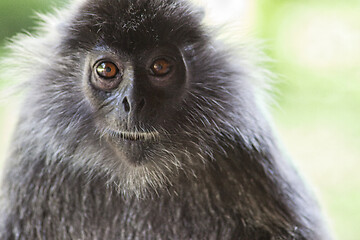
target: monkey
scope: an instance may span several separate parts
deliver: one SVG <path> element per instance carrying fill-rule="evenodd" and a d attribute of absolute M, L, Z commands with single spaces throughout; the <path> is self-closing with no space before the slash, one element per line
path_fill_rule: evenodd
<path fill-rule="evenodd" d="M 264 77 L 262 69 L 245 65 L 246 55 L 238 56 L 220 42 L 204 24 L 202 9 L 185 0 L 81 0 L 73 3 L 54 14 L 44 16 L 38 34 L 19 37 L 13 44 L 12 67 L 15 77 L 24 79 L 25 96 L 6 165 L 1 191 L 0 239 L 28 239 L 210 239 L 271 240 L 305 239 L 309 240 L 332 239 L 316 199 L 280 146 L 265 107 L 257 77 Z"/>

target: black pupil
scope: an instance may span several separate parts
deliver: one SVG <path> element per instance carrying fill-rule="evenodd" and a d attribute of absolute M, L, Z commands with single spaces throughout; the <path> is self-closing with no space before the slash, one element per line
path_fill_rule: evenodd
<path fill-rule="evenodd" d="M 106 67 L 106 72 L 111 72 L 113 70 L 109 67 Z"/>

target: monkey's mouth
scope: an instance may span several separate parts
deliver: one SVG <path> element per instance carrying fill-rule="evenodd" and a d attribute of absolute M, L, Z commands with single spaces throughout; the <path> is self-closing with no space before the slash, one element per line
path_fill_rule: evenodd
<path fill-rule="evenodd" d="M 159 132 L 155 131 L 145 132 L 140 132 L 136 131 L 132 132 L 128 131 L 120 131 L 108 130 L 109 135 L 116 138 L 124 140 L 133 141 L 157 141 L 160 137 L 160 136 Z"/>

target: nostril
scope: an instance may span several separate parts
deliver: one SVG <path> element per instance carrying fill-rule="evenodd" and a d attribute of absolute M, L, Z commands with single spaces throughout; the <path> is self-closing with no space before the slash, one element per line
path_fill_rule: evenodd
<path fill-rule="evenodd" d="M 127 99 L 127 98 L 126 96 L 123 100 L 123 103 L 122 101 L 124 108 L 125 112 L 129 112 L 130 111 L 130 107 L 129 103 Z"/>
<path fill-rule="evenodd" d="M 142 99 L 139 104 L 138 107 L 140 111 L 144 106 L 145 104 L 145 101 L 146 100 Z"/>

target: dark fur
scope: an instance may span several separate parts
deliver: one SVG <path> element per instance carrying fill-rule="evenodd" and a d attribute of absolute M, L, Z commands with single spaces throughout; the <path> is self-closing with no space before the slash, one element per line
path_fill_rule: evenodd
<path fill-rule="evenodd" d="M 14 138 L 2 188 L 3 192 L 0 239 L 252 239 L 330 239 L 322 222 L 318 206 L 298 175 L 280 151 L 254 89 L 252 69 L 238 63 L 215 43 L 201 24 L 201 13 L 183 1 L 159 0 L 89 0 L 60 13 L 56 18 L 47 17 L 39 37 L 23 37 L 16 44 L 16 52 L 29 89 Z M 121 147 L 117 150 L 111 148 L 105 135 L 104 116 L 112 116 L 117 107 L 110 95 L 103 96 L 104 103 L 96 106 L 87 78 L 87 57 L 95 51 L 108 51 L 130 57 L 169 43 L 179 48 L 187 67 L 187 84 L 178 100 L 169 97 L 171 103 L 159 102 L 156 119 L 140 119 L 130 127 L 134 129 L 157 129 L 163 138 L 138 152 L 138 163 L 129 163 L 128 156 L 134 157 L 132 151 Z"/>

